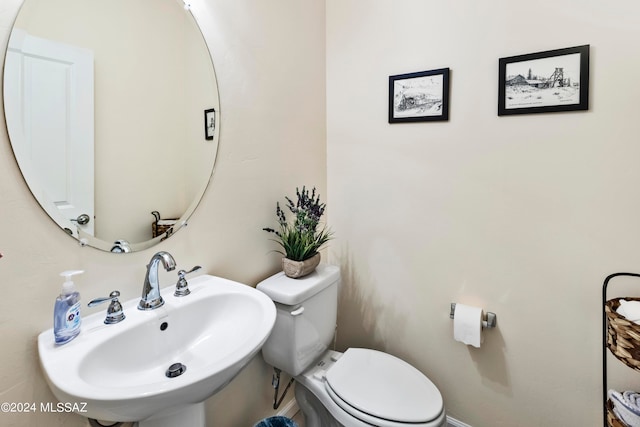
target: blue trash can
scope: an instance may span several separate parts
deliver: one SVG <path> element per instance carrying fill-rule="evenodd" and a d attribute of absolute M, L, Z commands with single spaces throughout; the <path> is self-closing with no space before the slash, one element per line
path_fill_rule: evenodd
<path fill-rule="evenodd" d="M 292 420 L 286 417 L 282 416 L 276 416 L 274 417 L 265 418 L 258 423 L 253 427 L 298 427 L 298 425 Z"/>

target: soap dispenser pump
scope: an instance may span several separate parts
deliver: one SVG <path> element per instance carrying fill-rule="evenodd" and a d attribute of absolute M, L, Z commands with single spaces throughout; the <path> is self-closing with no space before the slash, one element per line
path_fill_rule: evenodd
<path fill-rule="evenodd" d="M 55 343 L 59 345 L 67 343 L 76 337 L 80 332 L 81 325 L 80 304 L 80 295 L 75 286 L 72 280 L 72 276 L 83 273 L 83 270 L 69 270 L 61 273 L 60 275 L 65 278 L 60 295 L 56 299 L 54 309 L 54 329 Z"/>

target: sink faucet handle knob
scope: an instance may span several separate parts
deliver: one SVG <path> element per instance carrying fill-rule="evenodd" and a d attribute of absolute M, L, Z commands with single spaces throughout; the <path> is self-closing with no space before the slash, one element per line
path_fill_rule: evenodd
<path fill-rule="evenodd" d="M 119 322 L 125 319 L 125 317 L 121 303 L 119 301 L 120 291 L 115 290 L 110 293 L 109 297 L 99 298 L 93 300 L 88 303 L 88 306 L 91 307 L 109 301 L 111 301 L 107 310 L 107 315 L 104 322 L 106 324 L 114 324 Z"/>
<path fill-rule="evenodd" d="M 185 278 L 186 274 L 194 272 L 202 268 L 198 265 L 189 270 L 190 271 L 180 270 L 178 273 L 178 280 L 174 294 L 175 297 L 180 297 L 189 295 L 190 293 L 187 280 Z"/>
<path fill-rule="evenodd" d="M 196 265 L 190 270 L 189 271 L 181 270 L 178 272 L 179 276 L 184 277 L 184 275 L 189 274 L 196 271 L 201 269 L 202 267 L 198 265 Z"/>

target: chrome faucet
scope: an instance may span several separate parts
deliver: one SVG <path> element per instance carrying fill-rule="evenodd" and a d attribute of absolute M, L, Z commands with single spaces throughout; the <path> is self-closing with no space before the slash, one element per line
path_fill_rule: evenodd
<path fill-rule="evenodd" d="M 164 301 L 160 294 L 160 288 L 158 278 L 158 265 L 161 261 L 166 271 L 171 271 L 175 269 L 176 265 L 174 258 L 167 252 L 161 251 L 153 255 L 148 265 L 143 286 L 142 296 L 137 309 L 144 310 L 150 310 L 155 309 L 163 305 Z"/>

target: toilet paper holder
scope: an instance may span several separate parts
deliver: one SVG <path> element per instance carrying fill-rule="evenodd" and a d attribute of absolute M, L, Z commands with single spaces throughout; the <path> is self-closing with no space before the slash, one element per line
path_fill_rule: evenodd
<path fill-rule="evenodd" d="M 491 312 L 483 312 L 482 329 L 488 329 L 495 328 L 497 321 L 497 317 L 495 313 Z M 455 311 L 456 303 L 451 303 L 450 319 L 454 319 L 455 315 Z"/>

